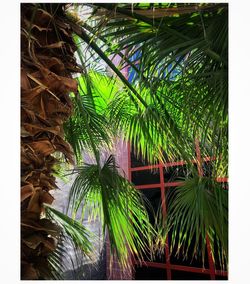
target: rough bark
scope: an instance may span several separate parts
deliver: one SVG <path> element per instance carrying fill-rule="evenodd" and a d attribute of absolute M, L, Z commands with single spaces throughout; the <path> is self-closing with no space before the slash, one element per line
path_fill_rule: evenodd
<path fill-rule="evenodd" d="M 73 162 L 71 149 L 68 143 L 64 141 L 63 124 L 72 113 L 72 104 L 68 93 L 77 91 L 77 83 L 71 76 L 72 72 L 79 72 L 74 56 L 75 47 L 72 37 L 72 32 L 69 26 L 61 20 L 62 6 L 53 7 L 46 4 L 42 10 L 38 5 L 28 4 L 21 4 L 21 11 L 21 279 L 49 279 L 51 268 L 48 262 L 48 255 L 55 250 L 60 231 L 58 227 L 43 216 L 43 203 L 51 204 L 54 200 L 49 191 L 56 188 L 55 178 L 52 171 L 58 161 L 55 157 L 55 152 L 62 152 L 67 162 Z"/>

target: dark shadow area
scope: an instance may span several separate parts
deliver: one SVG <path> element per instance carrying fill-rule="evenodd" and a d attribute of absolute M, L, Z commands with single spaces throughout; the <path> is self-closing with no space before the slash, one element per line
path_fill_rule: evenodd
<path fill-rule="evenodd" d="M 202 273 L 198 273 L 188 272 L 184 271 L 172 270 L 172 280 L 209 280 L 211 279 L 209 274 Z"/>
<path fill-rule="evenodd" d="M 135 270 L 134 279 L 137 280 L 165 280 L 167 279 L 166 274 L 166 270 L 161 268 L 157 268 L 151 267 L 144 266 L 140 267 L 136 267 Z"/>
<path fill-rule="evenodd" d="M 160 178 L 159 169 L 154 169 L 150 170 L 136 171 L 132 172 L 132 181 L 134 185 L 141 185 L 152 184 L 156 184 L 160 183 Z"/>

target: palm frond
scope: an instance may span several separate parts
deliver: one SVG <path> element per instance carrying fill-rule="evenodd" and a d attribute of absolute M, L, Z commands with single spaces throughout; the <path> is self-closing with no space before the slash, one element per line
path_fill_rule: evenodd
<path fill-rule="evenodd" d="M 154 231 L 150 222 L 146 211 L 143 204 L 142 196 L 126 179 L 119 175 L 117 167 L 113 156 L 110 156 L 104 163 L 102 167 L 96 164 L 87 164 L 77 169 L 78 174 L 72 186 L 70 193 L 69 204 L 75 216 L 80 211 L 83 219 L 85 213 L 89 211 L 90 218 L 94 218 L 99 217 L 103 226 L 103 233 L 106 228 L 110 242 L 111 256 L 117 255 L 118 259 L 123 267 L 127 267 L 129 254 L 131 252 L 141 259 L 143 253 L 148 253 L 150 249 L 141 239 L 141 235 L 145 235 L 150 245 Z"/>
<path fill-rule="evenodd" d="M 63 276 L 65 272 L 68 268 L 64 263 L 63 259 L 64 260 L 68 258 L 68 253 L 65 247 L 65 245 L 64 241 L 65 237 L 62 233 L 58 241 L 56 249 L 49 257 L 48 259 L 49 265 L 53 268 L 51 269 L 52 275 L 52 279 L 57 280 L 63 280 L 64 278 Z"/>
<path fill-rule="evenodd" d="M 75 245 L 80 248 L 83 252 L 85 256 L 91 257 L 91 254 L 93 254 L 93 248 L 90 240 L 94 238 L 94 235 L 88 230 L 78 221 L 74 220 L 71 218 L 52 207 L 48 205 L 45 205 L 46 215 L 47 217 L 55 222 L 61 227 L 64 234 L 71 238 Z"/>
<path fill-rule="evenodd" d="M 91 87 L 90 91 L 85 91 L 87 83 L 82 77 L 78 77 L 79 89 L 79 96 L 78 94 L 72 98 L 74 103 L 74 113 L 66 123 L 65 122 L 64 128 L 67 141 L 71 144 L 75 154 L 79 161 L 81 159 L 83 149 L 88 150 L 94 151 L 97 156 L 99 146 L 104 144 L 108 147 L 110 144 L 110 132 L 108 127 L 108 123 L 106 117 L 100 113 L 100 106 L 96 106 L 94 101 L 96 101 L 95 94 L 95 87 Z M 99 102 L 102 101 L 100 97 Z"/>
<path fill-rule="evenodd" d="M 77 271 L 78 267 L 76 268 L 74 264 L 74 260 L 68 250 L 69 246 L 72 252 L 72 250 L 81 254 L 82 259 L 91 259 L 94 254 L 93 246 L 91 242 L 94 238 L 92 233 L 86 229 L 83 225 L 57 210 L 48 204 L 44 204 L 46 218 L 54 223 L 59 227 L 61 231 L 59 236 L 56 240 L 57 243 L 56 248 L 48 257 L 48 264 L 50 267 L 50 271 L 47 271 L 48 279 L 61 280 L 65 279 L 65 274 L 68 270 Z"/>
<path fill-rule="evenodd" d="M 228 194 L 226 190 L 222 189 L 218 183 L 214 182 L 211 178 L 195 176 L 187 179 L 183 179 L 183 185 L 179 186 L 168 194 L 168 214 L 166 222 L 163 221 L 163 231 L 170 234 L 171 242 L 170 251 L 177 254 L 182 251 L 185 257 L 190 252 L 193 258 L 197 252 L 201 252 L 203 263 L 205 258 L 206 245 L 207 237 L 210 241 L 213 255 L 218 251 L 220 256 L 220 262 L 221 270 L 227 266 L 227 258 L 228 246 L 227 242 L 228 234 Z M 195 242 L 191 252 L 190 251 L 190 246 L 191 242 Z"/>
<path fill-rule="evenodd" d="M 55 251 L 50 255 L 48 260 L 50 265 L 52 268 L 51 270 L 52 274 L 50 279 L 59 280 L 70 280 L 68 279 L 81 280 L 86 279 L 86 275 L 88 271 L 85 270 L 88 265 L 97 270 L 95 261 L 89 261 L 82 249 L 78 247 L 70 237 L 64 232 L 62 232 L 58 241 L 57 247 Z"/>
<path fill-rule="evenodd" d="M 141 109 L 137 109 L 126 94 L 126 92 L 122 92 L 114 97 L 111 101 L 107 109 L 109 118 L 112 124 L 123 133 L 125 137 L 143 158 L 147 159 L 150 163 L 156 163 L 160 160 L 164 160 L 166 156 L 171 160 L 177 159 L 181 156 L 188 161 L 194 159 L 193 138 L 193 134 L 181 128 L 182 116 L 181 110 L 172 106 L 170 102 L 166 102 L 165 97 L 155 93 L 155 98 L 152 98 L 149 90 L 145 88 L 144 90 L 141 90 L 141 94 L 145 99 L 147 103 L 147 107 L 141 106 Z M 169 109 L 165 109 L 167 105 Z"/>

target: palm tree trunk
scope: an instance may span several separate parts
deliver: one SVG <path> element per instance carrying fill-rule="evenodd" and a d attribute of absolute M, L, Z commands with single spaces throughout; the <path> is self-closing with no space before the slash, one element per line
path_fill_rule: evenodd
<path fill-rule="evenodd" d="M 63 12 L 63 6 L 55 4 L 40 5 L 28 4 L 21 4 L 21 11 L 21 279 L 49 279 L 51 275 L 51 268 L 48 261 L 49 254 L 55 250 L 60 231 L 56 225 L 43 217 L 43 203 L 50 204 L 54 201 L 50 191 L 56 188 L 55 178 L 52 171 L 58 161 L 54 155 L 55 152 L 61 152 L 67 161 L 73 163 L 71 147 L 64 141 L 63 124 L 72 113 L 72 104 L 68 93 L 77 91 L 77 82 L 71 77 L 71 73 L 79 71 L 73 55 L 76 48 L 72 39 L 72 32 L 69 26 L 62 21 L 60 16 Z"/>

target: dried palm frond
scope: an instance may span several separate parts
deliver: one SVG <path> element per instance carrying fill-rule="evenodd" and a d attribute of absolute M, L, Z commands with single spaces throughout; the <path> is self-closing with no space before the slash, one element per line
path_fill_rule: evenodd
<path fill-rule="evenodd" d="M 55 179 L 53 175 L 53 168 L 58 160 L 52 155 L 60 151 L 68 162 L 73 163 L 71 147 L 64 139 L 63 124 L 72 113 L 72 104 L 68 93 L 77 91 L 77 83 L 71 76 L 71 72 L 75 72 L 80 70 L 77 66 L 73 55 L 75 48 L 70 27 L 62 21 L 58 15 L 63 11 L 61 5 L 46 4 L 42 6 L 38 4 L 21 4 L 21 11 L 21 203 L 21 240 L 22 244 L 21 251 L 22 260 L 21 279 L 49 279 L 51 274 L 48 257 L 56 248 L 55 238 L 58 238 L 60 230 L 48 219 L 40 219 L 43 211 L 43 203 L 51 204 L 54 199 L 48 191 L 56 188 Z M 51 238 L 51 228 L 55 230 L 55 237 Z"/>

